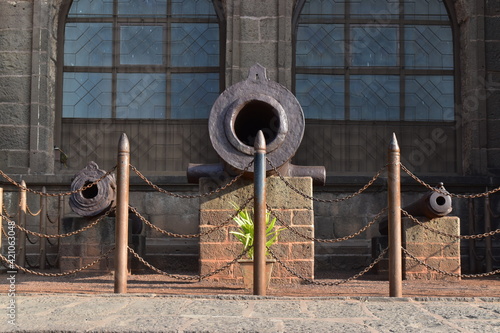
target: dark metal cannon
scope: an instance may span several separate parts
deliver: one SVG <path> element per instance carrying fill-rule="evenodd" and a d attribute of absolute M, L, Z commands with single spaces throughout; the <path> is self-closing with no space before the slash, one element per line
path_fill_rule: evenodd
<path fill-rule="evenodd" d="M 452 201 L 451 196 L 443 193 L 447 193 L 443 183 L 440 183 L 436 188 L 441 192 L 429 191 L 419 199 L 403 208 L 407 213 L 413 216 L 423 216 L 429 219 L 432 219 L 448 215 L 452 210 Z M 387 218 L 379 224 L 379 230 L 382 235 L 387 235 L 388 231 Z"/>
<path fill-rule="evenodd" d="M 254 157 L 254 141 L 259 129 L 263 132 L 266 142 L 266 155 L 270 162 L 266 166 L 266 171 L 269 175 L 274 173 L 273 166 L 283 175 L 297 177 L 307 176 L 312 177 L 314 184 L 324 184 L 326 173 L 324 166 L 299 166 L 291 164 L 290 160 L 295 154 L 302 140 L 305 126 L 304 114 L 299 103 L 293 94 L 282 85 L 267 78 L 266 69 L 257 64 L 250 68 L 248 77 L 246 80 L 233 85 L 224 91 L 218 98 L 212 107 L 209 119 L 209 134 L 212 145 L 222 160 L 221 164 L 210 165 L 190 164 L 187 171 L 188 181 L 196 184 L 200 177 L 212 177 L 225 172 L 234 175 L 246 170 L 246 176 L 253 176 L 253 165 L 250 165 Z"/>
<path fill-rule="evenodd" d="M 116 182 L 114 174 L 110 174 L 99 182 L 83 190 L 71 195 L 69 200 L 69 204 L 74 213 L 86 217 L 96 216 L 109 210 L 115 205 L 116 189 Z M 83 169 L 76 174 L 71 185 L 71 191 L 75 191 L 85 187 L 91 184 L 105 175 L 106 171 L 99 169 L 98 165 L 92 161 Z"/>

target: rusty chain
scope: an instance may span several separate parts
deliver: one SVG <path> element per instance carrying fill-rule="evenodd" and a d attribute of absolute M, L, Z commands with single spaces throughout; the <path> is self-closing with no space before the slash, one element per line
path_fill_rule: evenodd
<path fill-rule="evenodd" d="M 408 256 L 420 264 L 432 270 L 442 274 L 454 277 L 465 278 L 472 278 L 487 277 L 495 275 L 500 273 L 500 269 L 493 271 L 485 273 L 475 274 L 461 274 L 448 272 L 432 266 L 419 259 L 409 252 L 403 247 L 402 246 L 402 251 Z"/>
<path fill-rule="evenodd" d="M 7 258 L 0 254 L 0 259 L 4 262 L 4 266 L 5 266 L 11 270 L 12 266 L 23 272 L 39 276 L 54 277 L 58 277 L 65 276 L 77 273 L 82 271 L 88 268 L 93 266 L 109 256 L 109 254 L 115 249 L 112 248 L 92 262 L 80 268 L 61 273 L 46 273 L 34 271 L 20 266 L 14 263 L 10 262 Z"/>
<path fill-rule="evenodd" d="M 401 209 L 401 212 L 407 217 L 415 223 L 432 232 L 445 236 L 452 238 L 463 239 L 467 239 L 465 240 L 484 238 L 488 237 L 493 236 L 496 234 L 500 234 L 500 229 L 499 229 L 481 234 L 473 235 L 456 235 L 443 232 L 434 228 L 430 227 L 423 223 L 403 209 Z"/>
<path fill-rule="evenodd" d="M 400 164 L 401 168 L 412 178 L 417 182 L 425 187 L 430 190 L 444 195 L 448 195 L 452 197 L 466 199 L 471 199 L 488 196 L 497 192 L 500 191 L 500 187 L 498 187 L 492 190 L 486 192 L 475 194 L 464 195 L 460 194 L 454 194 L 449 192 L 445 190 L 441 190 L 437 188 L 433 187 L 425 182 L 419 178 L 401 163 Z"/>
<path fill-rule="evenodd" d="M 0 176 L 2 176 L 9 182 L 22 190 L 38 195 L 42 196 L 51 197 L 66 196 L 78 193 L 90 188 L 98 183 L 115 171 L 118 166 L 114 166 L 114 167 L 105 173 L 105 174 L 95 181 L 84 186 L 79 189 L 67 192 L 53 193 L 48 193 L 41 191 L 34 190 L 27 187 L 23 186 L 19 183 L 15 181 L 7 175 L 0 169 Z"/>
<path fill-rule="evenodd" d="M 274 254 L 270 248 L 267 248 L 269 252 L 276 261 L 286 269 L 289 273 L 310 284 L 316 285 L 327 286 L 337 286 L 341 284 L 347 283 L 360 277 L 366 273 L 370 270 L 383 259 L 384 255 L 387 253 L 389 248 L 383 250 L 377 258 L 368 266 L 364 269 L 358 273 L 346 279 L 340 281 L 332 282 L 322 282 L 316 281 L 310 278 L 308 278 L 300 274 L 293 269 L 288 266 L 283 262 Z"/>
<path fill-rule="evenodd" d="M 363 227 L 358 231 L 350 235 L 345 236 L 340 238 L 332 239 L 322 239 L 301 234 L 300 232 L 296 231 L 293 227 L 289 225 L 278 217 L 267 204 L 267 208 L 270 212 L 277 220 L 279 223 L 289 230 L 294 233 L 298 236 L 309 240 L 314 241 L 321 243 L 332 243 L 345 241 L 352 238 L 358 236 L 369 228 L 376 223 L 379 218 L 387 211 L 387 207 L 381 210 L 367 225 Z"/>
<path fill-rule="evenodd" d="M 236 176 L 226 184 L 211 191 L 194 195 L 183 195 L 168 191 L 161 188 L 155 184 L 151 181 L 145 176 L 134 166 L 130 164 L 130 167 L 136 174 L 140 178 L 146 183 L 154 189 L 159 192 L 171 196 L 184 199 L 191 199 L 212 196 L 210 195 L 216 194 L 226 189 L 235 183 L 239 179 L 241 178 L 246 171 L 250 168 L 253 163 L 253 159 L 249 164 L 241 173 Z"/>
<path fill-rule="evenodd" d="M 1 216 L 5 218 L 6 218 L 7 221 L 15 224 L 15 227 L 24 232 L 31 235 L 43 238 L 63 238 L 72 236 L 80 233 L 89 229 L 90 229 L 95 226 L 105 218 L 115 211 L 115 209 L 111 209 L 88 225 L 78 230 L 64 234 L 51 235 L 39 233 L 37 232 L 31 231 L 17 224 L 13 221 L 8 218 L 4 215 Z"/>
<path fill-rule="evenodd" d="M 2 208 L 4 212 L 5 216 L 9 217 L 7 218 L 12 218 L 16 216 L 18 214 L 16 213 L 12 215 L 8 214 L 8 212 L 4 203 L 2 205 Z M 0 213 L 1 215 L 1 210 Z"/>
<path fill-rule="evenodd" d="M 370 187 L 380 176 L 381 173 L 385 170 L 387 166 L 382 167 L 372 178 L 370 181 L 357 191 L 347 196 L 340 198 L 328 200 L 329 199 L 322 199 L 316 198 L 307 194 L 303 192 L 298 189 L 285 179 L 285 178 L 279 171 L 276 166 L 274 166 L 270 160 L 266 158 L 269 164 L 273 170 L 284 183 L 290 188 L 298 194 L 304 197 L 304 198 L 319 202 L 328 203 L 336 203 L 348 200 L 360 194 Z"/>
<path fill-rule="evenodd" d="M 34 216 L 34 217 L 39 215 L 41 213 L 42 209 L 41 207 L 37 213 L 33 213 L 30 209 L 28 205 L 26 205 L 26 209 L 29 215 Z"/>
<path fill-rule="evenodd" d="M 186 276 L 181 276 L 165 272 L 155 267 L 148 262 L 133 250 L 132 248 L 128 247 L 129 252 L 138 260 L 145 265 L 145 266 L 158 273 L 175 279 L 187 281 L 195 280 L 199 281 L 217 274 L 227 269 L 234 264 L 244 256 L 245 256 L 248 251 L 248 248 L 230 262 L 227 263 L 223 266 L 214 271 L 202 275 Z"/>
<path fill-rule="evenodd" d="M 129 205 L 129 208 L 143 223 L 147 225 L 151 228 L 161 233 L 171 237 L 180 238 L 195 238 L 207 235 L 212 233 L 218 230 L 227 225 L 244 209 L 245 209 L 249 202 L 253 200 L 254 196 L 251 196 L 239 209 L 224 222 L 220 224 L 215 226 L 207 231 L 195 234 L 179 234 L 170 232 L 160 228 L 156 226 L 149 221 L 143 216 L 133 207 Z"/>

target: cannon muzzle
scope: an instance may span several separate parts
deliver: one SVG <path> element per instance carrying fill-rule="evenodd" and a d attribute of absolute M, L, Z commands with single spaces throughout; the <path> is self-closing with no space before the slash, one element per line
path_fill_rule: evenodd
<path fill-rule="evenodd" d="M 81 216 L 88 217 L 96 216 L 109 210 L 115 205 L 116 189 L 116 181 L 114 175 L 110 174 L 97 183 L 82 191 L 72 194 L 69 200 L 69 204 L 73 212 Z M 90 162 L 87 166 L 76 174 L 71 186 L 71 191 L 75 191 L 95 182 L 107 173 L 103 170 L 99 169 L 98 165 L 94 162 Z"/>
<path fill-rule="evenodd" d="M 441 192 L 431 191 L 428 192 L 416 201 L 402 208 L 411 215 L 416 217 L 419 216 L 423 216 L 429 219 L 432 219 L 448 215 L 452 210 L 452 201 L 451 196 L 443 193 L 447 193 L 443 183 L 440 183 L 437 187 Z M 387 218 L 380 222 L 379 230 L 382 235 L 388 235 L 388 223 Z"/>
<path fill-rule="evenodd" d="M 209 134 L 212 145 L 223 161 L 220 166 L 189 165 L 187 173 L 189 182 L 197 182 L 200 177 L 211 177 L 222 168 L 231 175 L 245 170 L 248 176 L 253 176 L 254 141 L 258 131 L 262 131 L 266 141 L 266 156 L 270 162 L 266 166 L 266 171 L 270 174 L 274 173 L 274 167 L 285 176 L 311 176 L 315 184 L 325 184 L 326 172 L 324 167 L 293 166 L 290 161 L 295 154 L 303 138 L 305 123 L 303 111 L 298 101 L 292 93 L 282 85 L 267 78 L 266 69 L 258 64 L 250 68 L 248 78 L 226 89 L 218 98 L 212 107 L 209 119 Z"/>

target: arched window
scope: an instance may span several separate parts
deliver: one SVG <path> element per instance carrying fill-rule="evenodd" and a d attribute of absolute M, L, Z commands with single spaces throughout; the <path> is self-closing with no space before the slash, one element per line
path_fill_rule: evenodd
<path fill-rule="evenodd" d="M 428 172 L 457 171 L 455 120 L 455 64 L 453 25 L 443 0 L 307 0 L 297 3 L 295 19 L 295 71 L 294 90 L 303 108 L 309 125 L 318 129 L 308 131 L 314 136 L 321 132 L 331 142 L 325 142 L 321 149 L 315 148 L 311 141 L 318 142 L 319 138 L 305 138 L 309 156 L 313 154 L 310 149 L 317 150 L 315 159 L 324 159 L 323 163 L 328 164 L 331 171 L 373 171 L 384 165 L 386 144 L 392 132 L 396 132 L 402 145 L 405 161 L 415 169 Z M 306 161 L 306 163 L 320 163 L 323 161 Z M 303 153 L 300 158 L 311 159 Z"/>
<path fill-rule="evenodd" d="M 111 163 L 116 153 L 109 149 L 121 132 L 126 132 L 134 145 L 139 147 L 135 161 L 148 171 L 184 171 L 188 162 L 210 159 L 209 150 L 199 137 L 205 130 L 201 128 L 205 125 L 212 105 L 223 87 L 222 52 L 223 31 L 221 24 L 223 17 L 216 0 L 73 0 L 63 19 L 64 41 L 62 55 L 62 92 L 60 98 L 61 144 L 70 156 L 70 167 L 79 168 L 87 161 L 93 159 Z"/>

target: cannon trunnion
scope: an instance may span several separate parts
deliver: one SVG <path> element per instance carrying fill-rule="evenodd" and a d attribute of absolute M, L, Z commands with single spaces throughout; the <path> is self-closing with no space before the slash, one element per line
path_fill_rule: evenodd
<path fill-rule="evenodd" d="M 198 182 L 199 178 L 215 176 L 223 172 L 233 175 L 245 170 L 247 176 L 253 176 L 254 141 L 259 129 L 263 132 L 266 142 L 266 155 L 270 162 L 266 166 L 266 171 L 270 174 L 274 173 L 273 166 L 277 168 L 282 175 L 298 177 L 305 176 L 312 177 L 315 184 L 325 184 L 326 172 L 324 166 L 297 166 L 290 163 L 291 159 L 295 154 L 303 138 L 305 123 L 303 112 L 299 103 L 293 94 L 282 85 L 267 78 L 266 69 L 258 64 L 250 68 L 248 77 L 246 80 L 233 85 L 224 91 L 218 98 L 212 108 L 209 119 L 209 134 L 212 145 L 223 161 L 220 165 L 210 165 L 190 164 L 187 172 L 188 180 L 194 183 Z"/>

